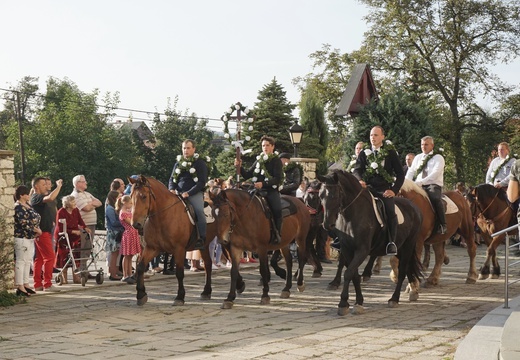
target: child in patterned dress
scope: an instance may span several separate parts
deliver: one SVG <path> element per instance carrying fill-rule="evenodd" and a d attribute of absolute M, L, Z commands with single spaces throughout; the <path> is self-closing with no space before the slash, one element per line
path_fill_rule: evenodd
<path fill-rule="evenodd" d="M 116 209 L 119 213 L 119 219 L 125 230 L 124 231 L 122 237 L 120 249 L 120 253 L 123 258 L 123 277 L 121 281 L 131 284 L 135 284 L 136 280 L 132 276 L 132 260 L 133 256 L 139 254 L 141 250 L 140 238 L 137 230 L 131 225 L 132 210 L 132 201 L 130 195 L 125 195 L 117 200 Z"/>

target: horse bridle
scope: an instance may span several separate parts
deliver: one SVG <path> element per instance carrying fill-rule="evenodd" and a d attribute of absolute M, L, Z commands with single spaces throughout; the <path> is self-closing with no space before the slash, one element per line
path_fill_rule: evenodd
<path fill-rule="evenodd" d="M 506 208 L 499 214 L 492 219 L 488 219 L 484 214 L 490 207 L 497 198 L 499 194 L 500 190 L 499 189 L 495 195 L 486 208 L 483 211 L 478 198 L 478 194 L 475 194 L 475 199 L 476 205 L 478 209 L 480 212 L 479 216 L 482 216 L 486 222 L 493 222 L 493 223 L 498 220 L 507 213 L 508 210 L 513 210 L 509 207 L 511 206 L 506 206 Z"/>
<path fill-rule="evenodd" d="M 147 219 L 152 217 L 174 206 L 182 201 L 179 196 L 180 195 L 177 195 L 178 199 L 179 200 L 169 205 L 164 208 L 153 213 L 150 213 L 151 206 L 152 200 L 156 200 L 156 197 L 150 185 L 148 184 L 140 184 L 142 185 L 136 187 L 137 190 L 141 187 L 147 187 L 151 196 L 149 196 L 147 215 Z"/>
<path fill-rule="evenodd" d="M 321 203 L 321 199 L 318 205 L 319 209 L 317 209 L 311 206 L 306 202 L 305 203 L 306 206 L 310 209 L 314 210 L 316 212 L 313 214 L 311 214 L 311 216 L 315 216 L 319 214 L 319 213 L 323 211 L 323 206 Z M 306 193 L 311 194 L 319 193 L 319 190 L 315 189 L 307 189 Z"/>
<path fill-rule="evenodd" d="M 230 228 L 228 232 L 228 233 L 230 237 L 233 232 L 236 225 L 236 224 L 234 220 L 234 213 L 236 213 L 236 210 L 233 205 L 230 201 L 226 199 L 226 200 L 221 199 L 216 204 L 214 201 L 214 211 L 218 209 L 223 205 L 225 205 L 229 206 L 230 212 L 229 210 L 230 216 Z"/>
<path fill-rule="evenodd" d="M 344 213 L 349 207 L 353 205 L 354 202 L 358 199 L 365 189 L 363 188 L 362 188 L 355 197 L 348 205 L 344 207 L 339 209 L 340 213 Z M 330 186 L 339 187 L 339 184 L 325 184 L 326 186 Z M 341 193 L 341 189 L 340 187 L 340 191 Z"/>

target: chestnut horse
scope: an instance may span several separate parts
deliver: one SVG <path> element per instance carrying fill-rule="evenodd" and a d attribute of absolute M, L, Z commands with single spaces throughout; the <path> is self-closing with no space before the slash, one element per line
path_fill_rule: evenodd
<path fill-rule="evenodd" d="M 364 300 L 361 289 L 361 278 L 358 272 L 359 267 L 370 254 L 372 259 L 386 253 L 387 235 L 386 227 L 381 227 L 373 207 L 373 198 L 367 188 L 362 188 L 358 180 L 351 174 L 345 171 L 335 170 L 330 175 L 317 177 L 322 182 L 320 196 L 325 211 L 323 225 L 326 230 L 343 234 L 340 238 L 340 256 L 344 258 L 347 268 L 344 274 L 344 283 L 340 301 L 338 305 L 338 315 L 345 315 L 349 309 L 349 285 L 352 280 L 356 293 L 356 301 L 352 312 L 362 312 Z M 398 225 L 396 243 L 398 248 L 399 268 L 398 280 L 393 294 L 387 303 L 391 307 L 396 307 L 399 301 L 401 288 L 406 276 L 410 284 L 416 285 L 421 280 L 420 265 L 415 251 L 416 241 L 422 222 L 422 217 L 418 208 L 409 200 L 402 198 L 395 198 L 395 203 L 403 215 L 404 221 Z M 418 293 L 415 287 L 410 293 L 409 300 L 414 301 L 418 299 Z"/>
<path fill-rule="evenodd" d="M 137 277 L 137 305 L 144 305 L 148 300 L 144 284 L 144 272 L 152 258 L 161 252 L 173 254 L 176 266 L 176 275 L 178 282 L 178 290 L 173 305 L 184 305 L 185 300 L 184 275 L 184 261 L 187 250 L 194 250 L 187 247 L 194 227 L 189 220 L 185 205 L 180 197 L 170 192 L 165 185 L 155 179 L 139 175 L 137 179 L 127 179 L 133 184 L 131 195 L 133 205 L 132 210 L 132 226 L 139 230 L 144 232 L 144 239 L 145 245 L 136 269 Z M 209 244 L 216 234 L 216 227 L 215 222 L 207 225 L 206 247 L 201 252 L 205 265 L 206 280 L 203 292 L 201 294 L 201 299 L 210 299 L 212 290 L 211 283 L 212 262 L 209 252 Z"/>
<path fill-rule="evenodd" d="M 452 214 L 446 214 L 447 233 L 441 234 L 436 232 L 436 215 L 425 191 L 414 182 L 407 179 L 401 188 L 400 192 L 402 196 L 409 199 L 421 210 L 423 217 L 423 221 L 417 241 L 416 250 L 419 260 L 425 245 L 432 245 L 435 255 L 435 264 L 430 275 L 426 281 L 425 286 L 432 286 L 438 285 L 441 272 L 441 268 L 446 256 L 445 251 L 445 241 L 456 233 L 460 234 L 466 241 L 467 245 L 467 250 L 470 262 L 466 282 L 468 284 L 475 284 L 477 279 L 477 274 L 475 262 L 476 252 L 476 245 L 474 241 L 474 227 L 470 208 L 464 196 L 454 190 L 443 193 L 454 202 L 458 209 L 458 211 Z"/>
<path fill-rule="evenodd" d="M 245 285 L 240 280 L 238 270 L 241 257 L 244 250 L 252 251 L 258 253 L 263 287 L 263 292 L 261 298 L 261 304 L 270 304 L 270 298 L 268 294 L 270 276 L 268 258 L 268 251 L 272 250 L 281 249 L 287 268 L 287 274 L 292 274 L 292 258 L 289 248 L 290 243 L 295 239 L 298 246 L 298 258 L 299 268 L 297 282 L 299 292 L 304 290 L 303 271 L 307 256 L 305 242 L 310 224 L 310 217 L 309 212 L 304 204 L 300 199 L 289 196 L 281 196 L 296 207 L 296 213 L 284 217 L 281 234 L 282 240 L 280 244 L 274 245 L 270 243 L 271 235 L 271 223 L 264 214 L 264 210 L 259 200 L 246 191 L 234 189 L 227 189 L 222 191 L 218 195 L 211 197 L 214 203 L 217 227 L 217 235 L 219 240 L 229 250 L 232 262 L 230 291 L 222 306 L 223 309 L 231 309 L 236 296 L 237 285 L 242 292 Z M 290 295 L 290 290 L 292 286 L 292 276 L 286 276 L 284 288 L 280 297 L 287 299 Z"/>
<path fill-rule="evenodd" d="M 471 205 L 471 211 L 477 222 L 477 224 L 481 230 L 481 234 L 487 246 L 487 251 L 485 263 L 480 270 L 479 279 L 487 279 L 490 274 L 490 262 L 493 266 L 493 271 L 491 277 L 496 280 L 500 275 L 500 266 L 496 256 L 496 250 L 499 245 L 502 244 L 505 238 L 505 233 L 495 237 L 491 237 L 492 234 L 513 225 L 517 223 L 517 218 L 507 199 L 507 194 L 503 189 L 497 188 L 489 184 L 481 184 L 470 190 L 468 194 L 468 200 Z M 511 235 L 516 235 L 517 231 L 515 230 L 509 233 Z"/>

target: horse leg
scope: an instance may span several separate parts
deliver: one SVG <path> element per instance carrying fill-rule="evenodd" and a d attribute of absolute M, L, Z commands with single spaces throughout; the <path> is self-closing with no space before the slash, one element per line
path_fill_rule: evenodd
<path fill-rule="evenodd" d="M 362 281 L 364 282 L 368 282 L 370 279 L 372 275 L 372 270 L 374 263 L 378 257 L 374 255 L 371 255 L 368 262 L 367 263 L 362 274 Z"/>
<path fill-rule="evenodd" d="M 397 283 L 394 292 L 392 296 L 389 300 L 388 302 L 388 306 L 392 308 L 397 306 L 399 302 L 402 285 L 406 276 L 410 259 L 405 259 L 404 255 L 403 257 L 401 257 L 404 259 L 399 261 L 399 267 L 398 272 Z M 408 253 L 408 258 L 410 257 Z"/>
<path fill-rule="evenodd" d="M 229 254 L 231 259 L 232 265 L 230 272 L 231 276 L 230 290 L 226 299 L 222 304 L 221 309 L 232 309 L 236 295 L 237 284 L 239 275 L 239 262 L 242 254 L 242 250 L 234 247 L 231 247 Z"/>
<path fill-rule="evenodd" d="M 175 267 L 176 272 L 176 276 L 178 283 L 178 288 L 177 295 L 174 300 L 173 306 L 180 306 L 184 305 L 185 301 L 185 290 L 183 282 L 184 278 L 184 259 L 186 258 L 186 254 L 184 250 L 179 249 L 175 251 L 174 257 L 176 268 Z"/>
<path fill-rule="evenodd" d="M 379 274 L 381 270 L 382 266 L 383 256 L 378 256 L 376 260 L 375 264 L 372 270 L 374 274 Z"/>
<path fill-rule="evenodd" d="M 316 245 L 318 245 L 319 239 L 317 238 L 319 229 L 322 228 L 320 224 L 316 225 L 311 225 L 310 229 L 307 235 L 305 243 L 307 251 L 308 257 L 309 262 L 314 268 L 312 277 L 321 277 L 323 269 L 322 265 L 313 242 L 316 238 Z M 297 255 L 300 256 L 300 251 Z"/>
<path fill-rule="evenodd" d="M 308 255 L 307 248 L 302 248 L 302 247 L 299 241 L 297 239 L 298 247 L 298 266 L 299 264 L 298 276 L 296 280 L 297 282 L 297 288 L 299 292 L 303 292 L 305 289 L 304 277 L 303 270 L 305 265 L 307 261 L 307 257 L 306 252 Z M 313 273 L 313 277 L 320 277 L 321 275 L 321 270 L 319 271 L 318 276 L 315 276 L 316 272 L 316 268 Z M 317 263 L 322 270 L 322 268 L 319 259 L 317 259 Z M 307 247 L 307 243 L 303 243 L 306 245 Z"/>
<path fill-rule="evenodd" d="M 205 266 L 205 284 L 204 289 L 200 296 L 201 300 L 211 300 L 212 287 L 211 285 L 212 281 L 211 277 L 212 273 L 212 266 L 213 264 L 211 255 L 209 251 L 209 243 L 213 239 L 207 239 L 204 249 L 201 253 Z"/>
<path fill-rule="evenodd" d="M 486 254 L 486 259 L 483 265 L 480 270 L 480 273 L 478 277 L 478 280 L 484 280 L 488 278 L 490 274 L 490 265 L 492 257 L 495 255 L 495 251 L 492 246 L 492 244 L 490 244 L 487 249 Z"/>
<path fill-rule="evenodd" d="M 264 252 L 258 253 L 260 266 L 260 271 L 262 279 L 263 287 L 261 299 L 261 305 L 270 305 L 270 298 L 268 294 L 269 290 L 269 283 L 268 279 L 269 275 L 269 265 L 267 257 L 267 251 L 262 251 Z M 289 264 L 292 264 L 292 260 L 288 261 L 286 256 L 286 260 L 288 268 L 288 275 L 292 269 L 291 269 Z M 286 282 L 291 280 L 291 276 L 287 276 Z M 289 252 L 289 259 L 291 256 Z M 285 257 L 285 250 L 284 255 Z"/>
<path fill-rule="evenodd" d="M 424 255 L 422 264 L 422 268 L 425 270 L 429 268 L 430 260 L 430 250 L 431 246 L 426 244 L 424 246 Z M 419 252 L 419 259 L 420 257 L 420 250 Z"/>
<path fill-rule="evenodd" d="M 474 235 L 473 222 L 470 217 L 465 223 L 464 221 L 461 230 L 461 236 L 465 239 L 467 247 L 466 248 L 470 262 L 467 276 L 466 280 L 466 284 L 475 284 L 478 277 L 476 266 L 476 250 L 477 246 L 474 240 Z"/>
<path fill-rule="evenodd" d="M 361 289 L 361 277 L 358 272 L 355 272 L 353 280 L 352 278 L 352 282 L 354 286 L 356 294 L 356 301 L 354 305 L 353 306 L 351 313 L 355 315 L 363 314 L 364 312 L 364 306 L 363 308 L 364 298 Z"/>
<path fill-rule="evenodd" d="M 498 279 L 500 276 L 501 272 L 500 265 L 497 259 L 496 249 L 502 242 L 504 236 L 500 236 L 495 238 L 494 238 L 490 246 L 491 247 L 493 248 L 493 253 L 491 259 L 493 266 L 493 270 L 491 276 L 492 279 Z"/>
<path fill-rule="evenodd" d="M 437 286 L 438 284 L 441 272 L 441 268 L 444 261 L 445 248 L 444 242 L 440 242 L 432 245 L 434 250 L 435 256 L 435 263 L 431 273 L 425 283 L 425 287 Z"/>
<path fill-rule="evenodd" d="M 346 315 L 349 309 L 349 305 L 348 301 L 349 295 L 349 287 L 350 281 L 353 281 L 356 289 L 356 302 L 359 301 L 363 304 L 362 292 L 361 294 L 360 277 L 358 271 L 359 267 L 362 263 L 368 254 L 361 251 L 358 251 L 352 258 L 351 254 L 344 255 L 350 257 L 345 259 L 346 269 L 344 273 L 344 283 L 342 292 L 340 297 L 340 301 L 338 305 L 338 315 L 342 316 Z M 356 285 L 356 280 L 358 282 Z"/>
<path fill-rule="evenodd" d="M 334 278 L 328 285 L 327 290 L 337 290 L 341 284 L 341 280 L 342 270 L 346 263 L 345 259 L 341 252 L 340 253 L 338 258 L 338 262 L 336 274 Z"/>
<path fill-rule="evenodd" d="M 147 247 L 145 247 L 140 257 L 137 267 L 136 272 L 136 276 L 137 304 L 140 306 L 144 305 L 148 299 L 145 289 L 144 282 L 144 273 L 147 269 L 148 265 L 152 258 L 156 256 L 158 252 L 154 251 Z"/>
<path fill-rule="evenodd" d="M 281 257 L 280 249 L 276 249 L 271 258 L 270 263 L 274 270 L 276 275 L 285 280 L 287 276 L 286 270 L 280 267 L 278 263 L 280 261 Z"/>
<path fill-rule="evenodd" d="M 287 272 L 288 274 L 292 273 L 292 255 L 291 255 L 289 247 L 288 246 L 281 249 L 283 255 L 286 262 L 287 268 Z M 292 286 L 292 277 L 288 276 L 285 280 L 285 286 L 282 290 L 281 294 L 281 298 L 289 298 L 290 296 L 290 290 Z M 297 260 L 300 261 L 300 254 L 298 254 L 299 259 Z"/>
<path fill-rule="evenodd" d="M 389 261 L 392 269 L 389 275 L 389 276 L 392 281 L 392 282 L 397 283 L 398 279 L 399 271 L 399 258 L 396 256 L 392 256 Z"/>

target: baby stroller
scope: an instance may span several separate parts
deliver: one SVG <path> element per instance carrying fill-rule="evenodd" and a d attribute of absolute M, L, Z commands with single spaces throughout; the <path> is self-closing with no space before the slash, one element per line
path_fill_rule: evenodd
<path fill-rule="evenodd" d="M 102 268 L 97 269 L 96 258 L 93 254 L 93 243 L 90 239 L 89 234 L 83 230 L 81 236 L 86 236 L 88 241 L 84 242 L 90 244 L 89 248 L 72 249 L 67 231 L 66 219 L 59 219 L 59 222 L 63 224 L 63 232 L 59 232 L 59 241 L 65 240 L 67 248 L 69 251 L 68 258 L 63 268 L 57 270 L 61 271 L 55 276 L 55 281 L 59 286 L 64 282 L 65 272 L 68 267 L 72 267 L 73 274 L 79 274 L 81 277 L 81 285 L 85 287 L 91 272 L 96 273 L 95 278 L 97 284 L 102 284 L 104 281 L 104 274 Z M 85 269 L 78 269 L 75 262 L 84 260 L 86 264 Z M 92 264 L 94 266 L 94 270 L 88 270 Z"/>

